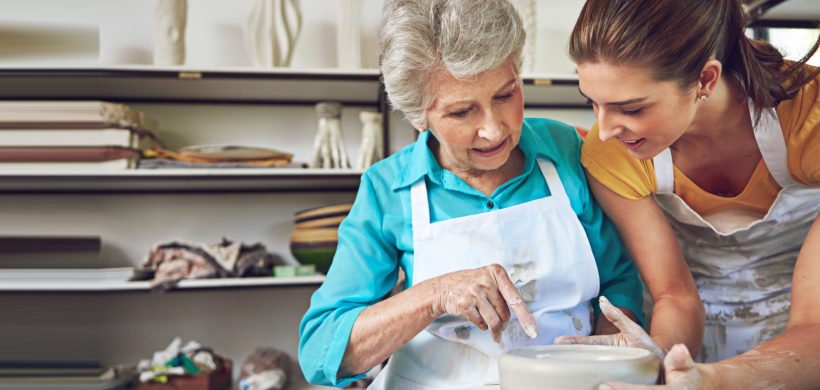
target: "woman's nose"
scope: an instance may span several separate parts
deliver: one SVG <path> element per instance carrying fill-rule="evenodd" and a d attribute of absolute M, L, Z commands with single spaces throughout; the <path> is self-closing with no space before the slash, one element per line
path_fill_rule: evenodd
<path fill-rule="evenodd" d="M 618 136 L 622 131 L 621 127 L 619 126 L 605 110 L 598 109 L 596 113 L 596 117 L 598 124 L 598 132 L 599 138 L 602 142 L 606 142 Z"/>
<path fill-rule="evenodd" d="M 488 115 L 486 119 L 479 130 L 479 136 L 488 140 L 492 142 L 500 140 L 503 136 L 503 126 L 501 122 L 493 115 Z"/>

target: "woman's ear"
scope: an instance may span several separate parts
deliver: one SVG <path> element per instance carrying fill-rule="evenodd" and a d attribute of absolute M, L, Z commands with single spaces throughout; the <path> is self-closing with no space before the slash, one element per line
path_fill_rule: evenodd
<path fill-rule="evenodd" d="M 722 74 L 722 66 L 721 62 L 715 59 L 709 59 L 704 65 L 700 74 L 697 94 L 700 96 L 708 96 L 712 94 L 719 81 Z"/>

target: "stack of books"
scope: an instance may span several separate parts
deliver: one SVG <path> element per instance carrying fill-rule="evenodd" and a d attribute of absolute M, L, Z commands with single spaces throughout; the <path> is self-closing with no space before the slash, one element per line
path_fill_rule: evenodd
<path fill-rule="evenodd" d="M 143 151 L 152 148 L 162 148 L 162 142 L 154 135 L 158 123 L 144 113 L 126 105 L 100 101 L 0 101 L 0 172 L 100 171 L 134 169 Z"/>

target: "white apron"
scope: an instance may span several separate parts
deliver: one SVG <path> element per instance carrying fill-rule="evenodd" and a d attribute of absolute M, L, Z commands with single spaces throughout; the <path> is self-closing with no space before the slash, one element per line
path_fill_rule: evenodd
<path fill-rule="evenodd" d="M 820 188 L 806 186 L 794 181 L 788 172 L 786 143 L 775 110 L 764 110 L 754 130 L 755 137 L 765 164 L 775 180 L 782 188 L 767 214 L 761 218 L 745 212 L 728 211 L 702 218 L 673 192 L 674 186 L 672 158 L 669 149 L 654 158 L 658 190 L 654 197 L 667 215 L 675 231 L 704 303 L 706 318 L 704 340 L 698 360 L 708 362 L 720 360 L 738 355 L 782 332 L 786 327 L 790 305 L 791 282 L 796 259 L 809 229 L 820 210 Z M 750 105 L 750 113 L 754 112 L 754 107 Z"/>
<path fill-rule="evenodd" d="M 518 320 L 511 320 L 503 332 L 501 344 L 493 342 L 490 330 L 484 332 L 459 317 L 443 316 L 394 353 L 369 389 L 466 389 L 498 384 L 497 358 L 502 352 L 525 345 L 551 344 L 558 335 L 587 335 L 591 333 L 591 300 L 597 297 L 599 289 L 598 271 L 586 234 L 571 206 L 561 181 L 551 162 L 539 160 L 539 167 L 549 187 L 551 196 L 503 209 L 452 219 L 431 224 L 425 179 L 421 179 L 411 188 L 411 197 L 414 249 L 415 253 L 412 285 L 454 271 L 480 267 L 496 263 L 503 265 L 530 308 L 537 325 L 538 336 L 535 340 L 528 338 Z"/>

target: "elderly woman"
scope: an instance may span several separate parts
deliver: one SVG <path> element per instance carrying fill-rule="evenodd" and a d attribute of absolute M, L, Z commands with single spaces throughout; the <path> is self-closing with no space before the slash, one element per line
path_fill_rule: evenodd
<path fill-rule="evenodd" d="M 581 141 L 571 126 L 548 120 L 523 119 L 523 100 L 519 69 L 525 36 L 517 13 L 507 0 L 387 0 L 381 35 L 381 68 L 391 103 L 421 132 L 416 142 L 365 172 L 353 209 L 339 228 L 339 247 L 325 282 L 314 295 L 300 328 L 299 362 L 307 379 L 312 383 L 343 387 L 390 358 L 371 387 L 379 389 L 431 389 L 470 388 L 499 383 L 496 359 L 504 350 L 535 344 L 551 344 L 556 336 L 614 333 L 615 327 L 597 314 L 597 299 L 604 294 L 612 301 L 601 300 L 604 311 L 614 305 L 629 313 L 641 313 L 641 289 L 637 274 L 615 230 L 591 196 L 579 161 Z M 389 296 L 402 270 L 407 274 L 400 293 Z"/>

